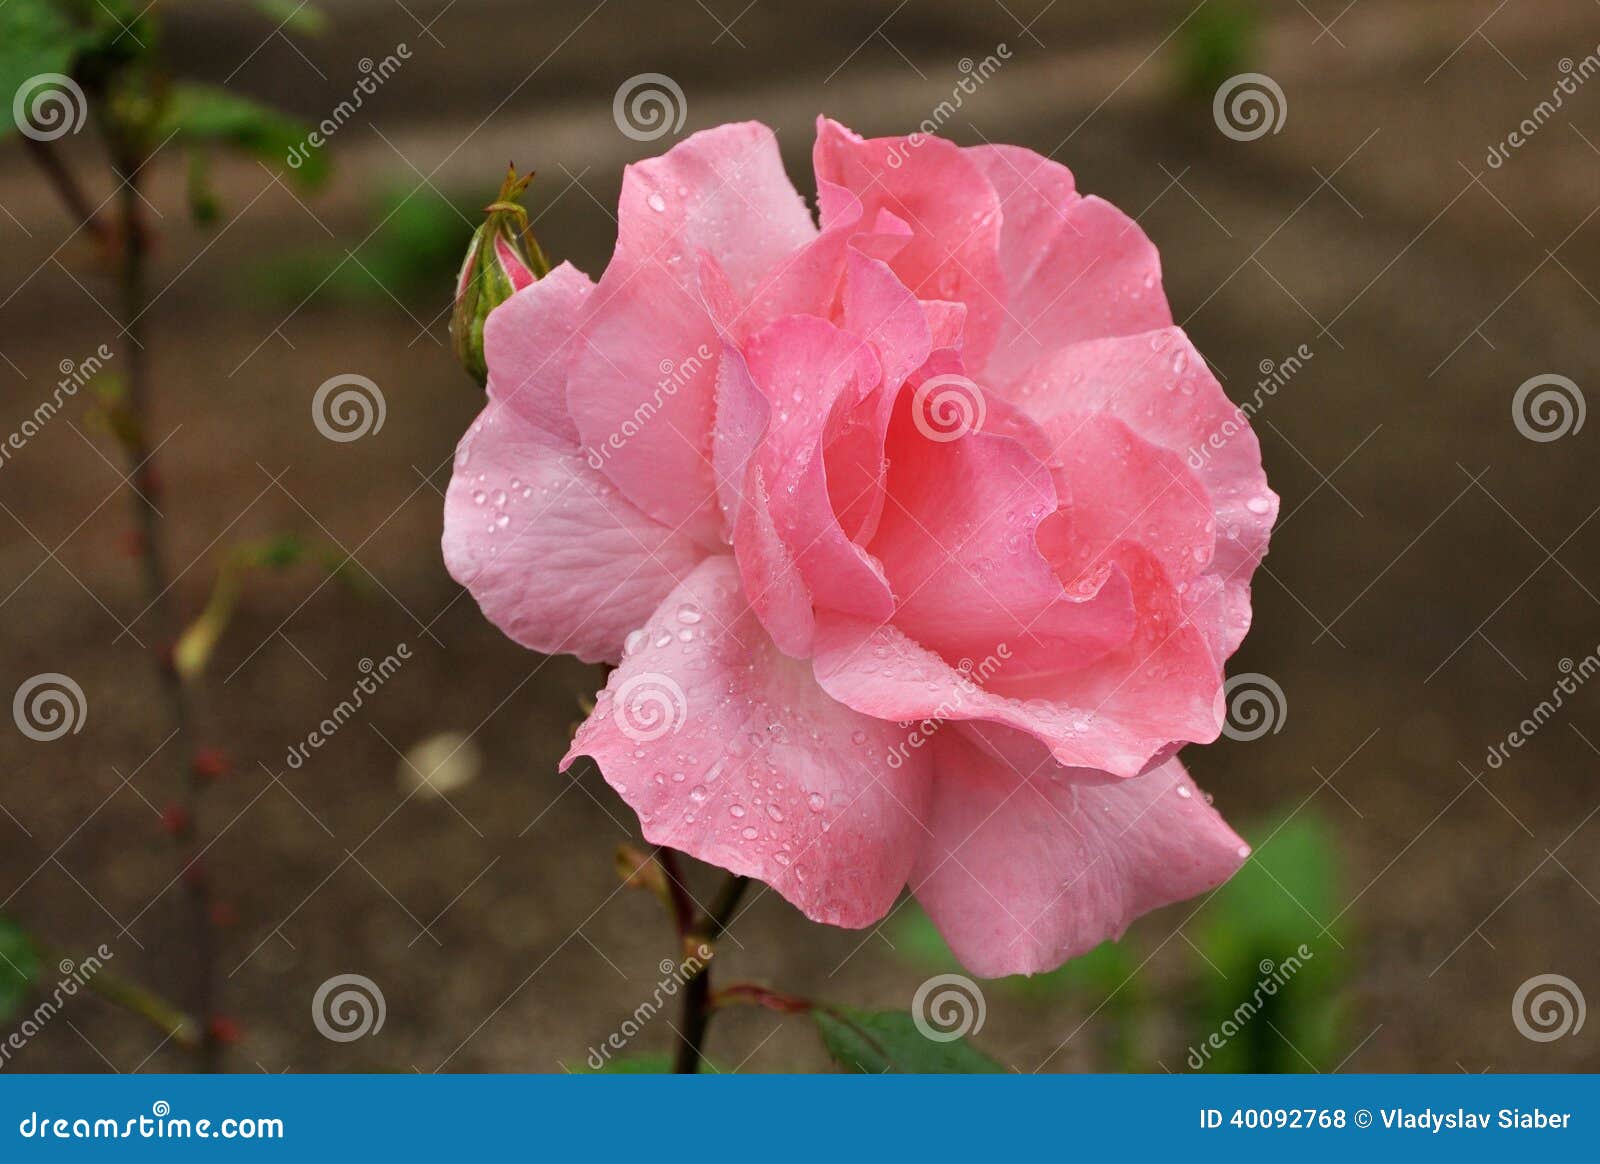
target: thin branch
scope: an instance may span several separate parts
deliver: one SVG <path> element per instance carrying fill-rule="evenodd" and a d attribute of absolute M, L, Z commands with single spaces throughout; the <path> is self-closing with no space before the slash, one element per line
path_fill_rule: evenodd
<path fill-rule="evenodd" d="M 25 147 L 42 170 L 76 224 L 88 230 L 102 248 L 109 254 L 115 253 L 115 237 L 113 229 L 95 210 L 76 178 L 48 142 L 25 137 Z"/>

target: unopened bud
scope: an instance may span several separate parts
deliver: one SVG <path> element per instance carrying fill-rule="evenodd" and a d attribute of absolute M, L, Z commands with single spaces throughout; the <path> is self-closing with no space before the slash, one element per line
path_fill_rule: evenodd
<path fill-rule="evenodd" d="M 549 272 L 548 262 L 530 231 L 527 214 L 519 201 L 533 177 L 532 173 L 519 178 L 510 166 L 496 201 L 485 208 L 487 217 L 474 235 L 459 273 L 450 330 L 457 359 L 481 387 L 487 383 L 487 367 L 483 350 L 483 327 L 491 312 L 512 295 Z"/>

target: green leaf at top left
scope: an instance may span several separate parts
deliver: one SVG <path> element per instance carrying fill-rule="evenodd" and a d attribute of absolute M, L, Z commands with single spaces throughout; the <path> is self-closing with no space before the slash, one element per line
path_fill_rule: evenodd
<path fill-rule="evenodd" d="M 30 109 L 35 110 L 35 123 L 46 129 L 49 137 L 62 136 L 81 121 L 81 91 L 51 79 L 69 75 L 75 55 L 94 41 L 92 34 L 78 27 L 67 15 L 58 0 L 9 0 L 0 7 L 0 101 L 7 111 L 0 125 L 0 139 L 19 128 L 15 117 L 19 111 L 27 118 Z M 68 118 L 65 123 L 54 120 L 58 113 Z M 56 126 L 63 125 L 62 133 L 54 133 Z"/>

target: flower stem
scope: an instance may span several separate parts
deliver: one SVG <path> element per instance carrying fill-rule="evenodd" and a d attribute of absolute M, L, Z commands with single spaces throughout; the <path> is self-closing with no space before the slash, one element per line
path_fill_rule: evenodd
<path fill-rule="evenodd" d="M 168 595 L 170 586 L 164 549 L 161 516 L 157 506 L 158 486 L 148 434 L 150 384 L 143 318 L 149 305 L 146 272 L 149 241 L 142 214 L 138 180 L 144 158 L 129 141 L 113 139 L 113 165 L 120 180 L 121 256 L 118 275 L 121 289 L 127 422 L 116 427 L 131 463 L 132 502 L 139 528 L 142 565 L 148 602 L 160 639 L 156 666 L 168 709 L 184 785 L 185 814 L 180 836 L 185 848 L 184 876 L 192 914 L 195 1009 L 202 1021 L 198 1044 L 201 1069 L 210 1072 L 218 1070 L 220 1055 L 215 1006 L 216 963 L 209 876 L 201 858 L 204 849 L 199 814 L 202 779 L 194 767 L 190 700 L 183 681 L 173 666 L 170 651 L 176 636 Z"/>
<path fill-rule="evenodd" d="M 711 965 L 707 959 L 686 985 L 680 1042 L 675 1059 L 674 1073 L 698 1073 L 704 1062 L 703 1047 L 711 1017 L 715 1009 L 711 988 Z M 749 877 L 729 874 L 708 911 L 700 915 L 684 936 L 685 951 L 700 945 L 710 946 L 726 931 L 749 884 Z M 669 872 L 675 873 L 675 867 L 669 865 Z"/>

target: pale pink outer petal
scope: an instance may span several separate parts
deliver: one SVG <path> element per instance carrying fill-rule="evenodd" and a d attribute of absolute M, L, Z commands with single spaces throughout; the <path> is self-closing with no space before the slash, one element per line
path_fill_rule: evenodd
<path fill-rule="evenodd" d="M 486 321 L 485 344 L 490 371 L 488 404 L 460 442 L 446 500 L 442 550 L 449 573 L 472 593 L 487 617 L 519 644 L 547 653 L 572 653 L 588 661 L 617 660 L 625 635 L 643 622 L 680 577 L 686 576 L 705 554 L 697 545 L 638 511 L 579 453 L 561 408 L 572 329 L 592 284 L 565 264 L 504 302 Z"/>
<path fill-rule="evenodd" d="M 1006 307 L 992 355 L 983 363 L 974 362 L 985 384 L 1010 393 L 1017 378 L 1041 357 L 1065 345 L 1099 337 L 1128 335 L 1171 324 L 1172 319 L 1162 286 L 1159 254 L 1138 224 L 1110 203 L 1076 193 L 1071 174 L 1062 166 L 1022 148 L 984 146 L 964 151 L 995 189 L 1003 220 L 997 247 Z"/>
<path fill-rule="evenodd" d="M 710 454 L 717 352 L 721 344 L 700 290 L 701 254 L 709 255 L 722 270 L 735 296 L 744 298 L 774 266 L 816 236 L 809 212 L 785 175 L 772 131 L 754 122 L 721 126 L 692 135 L 664 155 L 629 166 L 623 177 L 616 251 L 591 300 L 581 330 L 584 343 L 573 362 L 567 390 L 568 406 L 584 445 L 595 450 L 627 438 L 606 461 L 605 472 L 641 510 L 712 548 L 721 543 L 722 527 Z"/>
<path fill-rule="evenodd" d="M 922 753 L 898 754 L 905 733 L 895 725 L 855 714 L 818 689 L 808 665 L 782 655 L 749 610 L 731 557 L 710 557 L 661 605 L 614 673 L 562 765 L 583 754 L 595 757 L 607 781 L 639 815 L 645 839 L 766 882 L 813 920 L 848 927 L 868 926 L 883 917 L 903 887 L 922 837 L 929 785 L 929 758 Z"/>
<path fill-rule="evenodd" d="M 579 344 L 575 332 L 583 308 L 595 288 L 588 276 L 565 262 L 551 270 L 546 277 L 524 287 L 496 308 L 485 322 L 483 336 L 485 359 L 489 373 L 487 388 L 489 400 L 501 402 L 528 419 L 534 428 L 548 435 L 556 445 L 576 452 L 579 434 L 568 413 L 566 395 L 567 371 Z"/>
<path fill-rule="evenodd" d="M 1086 782 L 1059 768 L 1021 769 L 970 739 L 956 725 L 949 725 L 930 741 L 934 759 L 934 787 L 928 823 L 932 834 L 923 844 L 911 877 L 912 890 L 963 965 L 983 978 L 1045 971 L 1122 934 L 1134 919 L 1154 909 L 1201 894 L 1225 882 L 1248 857 L 1249 849 L 1198 792 L 1180 763 L 1174 759 L 1141 777 L 1112 784 Z"/>
<path fill-rule="evenodd" d="M 919 299 L 958 301 L 968 308 L 965 349 L 974 366 L 980 366 L 994 344 L 1005 312 L 1005 290 L 997 255 L 1001 226 L 999 199 L 979 164 L 952 143 L 930 136 L 865 139 L 828 118 L 819 118 L 813 161 L 818 181 L 843 187 L 861 201 L 865 219 L 875 221 L 883 209 L 910 227 L 911 236 L 887 262 Z M 822 203 L 824 230 L 829 224 L 829 202 Z"/>

